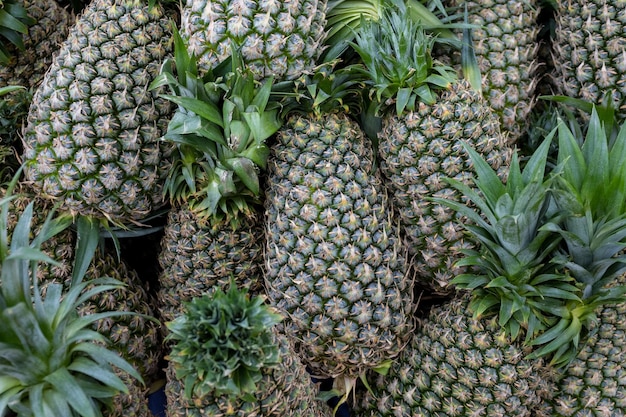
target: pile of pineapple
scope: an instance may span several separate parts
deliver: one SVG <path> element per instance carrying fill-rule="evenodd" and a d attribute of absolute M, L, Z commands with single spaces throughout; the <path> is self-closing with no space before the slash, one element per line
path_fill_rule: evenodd
<path fill-rule="evenodd" d="M 445 0 L 188 0 L 180 2 L 149 0 L 0 0 L 0 256 L 0 416 L 152 416 L 147 399 L 156 391 L 165 391 L 167 416 L 421 417 L 518 416 L 626 416 L 626 252 L 626 127 L 626 2 L 615 0 Z"/>

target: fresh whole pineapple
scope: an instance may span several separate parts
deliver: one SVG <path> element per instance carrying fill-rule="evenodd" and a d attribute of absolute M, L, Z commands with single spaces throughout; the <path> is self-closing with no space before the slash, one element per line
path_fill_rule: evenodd
<path fill-rule="evenodd" d="M 551 137 L 542 143 L 521 172 L 516 153 L 513 158 L 506 186 L 497 174 L 479 154 L 466 145 L 476 171 L 475 188 L 453 179 L 446 179 L 476 205 L 474 209 L 454 199 L 440 201 L 468 217 L 473 222 L 464 224 L 469 234 L 478 244 L 475 250 L 467 250 L 458 262 L 472 267 L 471 272 L 456 276 L 452 284 L 471 291 L 461 291 L 451 300 L 433 308 L 427 316 L 419 321 L 415 335 L 409 345 L 391 365 L 388 374 L 370 381 L 371 392 L 365 392 L 358 403 L 362 416 L 390 417 L 400 415 L 425 416 L 533 416 L 552 392 L 551 378 L 554 370 L 541 355 L 535 355 L 534 344 L 555 321 L 549 317 L 579 292 L 568 276 L 556 274 L 549 261 L 551 254 L 561 241 L 559 234 L 546 227 L 557 217 L 549 208 L 552 202 L 550 193 L 551 179 L 544 176 Z M 566 340 L 565 349 L 570 348 Z"/>
<path fill-rule="evenodd" d="M 610 97 L 613 104 L 618 111 L 618 117 L 621 121 L 626 118 L 626 87 L 622 81 L 626 72 L 626 40 L 624 33 L 626 22 L 626 2 L 622 1 L 594 0 L 590 1 L 568 0 L 557 0 L 555 16 L 556 23 L 553 47 L 555 69 L 554 82 L 557 88 L 557 93 L 597 104 L 601 104 L 606 96 Z"/>
<path fill-rule="evenodd" d="M 458 78 L 451 68 L 432 60 L 430 55 L 435 40 L 401 10 L 389 7 L 378 21 L 367 21 L 356 33 L 355 42 L 351 43 L 361 57 L 364 66 L 356 67 L 368 77 L 370 93 L 382 122 L 382 127 L 378 134 L 378 152 L 381 170 L 402 230 L 405 235 L 416 272 L 416 282 L 436 293 L 447 294 L 453 291 L 448 284 L 452 278 L 463 271 L 456 263 L 463 250 L 471 248 L 472 244 L 465 237 L 454 211 L 428 198 L 441 197 L 463 201 L 465 197 L 444 181 L 443 177 L 452 177 L 470 184 L 472 176 L 472 164 L 461 142 L 467 142 L 504 176 L 512 151 L 501 132 L 497 117 L 478 91 L 472 89 L 468 81 Z"/>
<path fill-rule="evenodd" d="M 244 61 L 253 71 L 258 79 L 274 77 L 278 80 L 294 79 L 314 67 L 317 59 L 321 53 L 325 31 L 326 0 L 255 1 L 197 0 L 187 0 L 181 9 L 181 35 L 188 43 L 190 52 L 197 56 L 200 69 L 204 71 L 215 66 L 230 56 L 232 44 L 241 49 L 241 54 Z"/>
<path fill-rule="evenodd" d="M 288 337 L 292 338 L 299 354 L 316 377 L 333 377 L 345 401 L 357 378 L 369 369 L 381 368 L 402 350 L 413 328 L 412 282 L 407 272 L 406 254 L 391 215 L 380 175 L 374 168 L 374 155 L 371 144 L 365 137 L 359 126 L 342 108 L 352 108 L 351 104 L 362 86 L 351 80 L 349 74 L 333 73 L 331 66 L 324 66 L 302 80 L 310 99 L 301 100 L 278 134 L 269 161 L 266 197 L 266 288 L 269 300 L 286 318 L 282 324 Z"/>
<path fill-rule="evenodd" d="M 61 210 L 77 215 L 89 216 L 120 224 L 128 224 L 139 221 L 164 204 L 161 193 L 168 167 L 169 146 L 158 139 L 165 131 L 172 107 L 169 101 L 157 97 L 159 91 L 148 91 L 148 86 L 157 75 L 162 62 L 171 52 L 171 23 L 160 4 L 150 7 L 140 0 L 94 0 L 80 15 L 33 98 L 23 142 L 26 178 L 39 193 L 61 203 Z"/>
<path fill-rule="evenodd" d="M 289 340 L 277 331 L 276 325 L 281 318 L 259 296 L 250 298 L 247 291 L 232 285 L 226 293 L 219 288 L 212 295 L 204 294 L 187 303 L 184 314 L 168 324 L 173 345 L 167 370 L 168 380 L 166 391 L 168 402 L 167 417 L 195 416 L 280 417 L 284 416 L 303 417 L 322 417 L 330 414 L 330 410 L 316 399 L 315 387 L 301 362 L 292 350 Z"/>
<path fill-rule="evenodd" d="M 174 94 L 163 96 L 179 105 L 163 139 L 176 144 L 173 167 L 167 179 L 165 190 L 172 204 L 167 220 L 158 259 L 162 270 L 159 278 L 160 288 L 158 292 L 160 314 L 163 321 L 170 321 L 180 314 L 186 301 L 219 288 L 224 288 L 233 278 L 238 286 L 248 288 L 254 295 L 263 291 L 262 282 L 258 279 L 262 267 L 263 235 L 261 204 L 260 175 L 266 164 L 268 148 L 265 142 L 280 126 L 277 109 L 272 107 L 270 98 L 273 80 L 256 81 L 252 71 L 244 65 L 236 48 L 229 65 L 220 76 L 210 71 L 201 76 L 195 58 L 188 53 L 184 40 L 175 32 L 176 52 L 176 71 L 180 76 L 176 79 L 170 61 L 166 62 L 160 77 L 155 81 L 155 85 L 167 84 Z"/>

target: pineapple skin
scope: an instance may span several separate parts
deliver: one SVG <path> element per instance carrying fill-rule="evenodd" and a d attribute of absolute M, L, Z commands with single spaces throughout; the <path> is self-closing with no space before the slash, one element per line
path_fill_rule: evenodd
<path fill-rule="evenodd" d="M 209 394 L 204 398 L 185 399 L 183 382 L 176 378 L 174 366 L 171 361 L 166 370 L 167 382 L 165 388 L 168 406 L 166 412 L 166 417 L 220 417 L 224 416 L 247 417 L 330 417 L 331 413 L 329 408 L 322 402 L 316 398 L 317 390 L 300 359 L 295 354 L 287 337 L 275 331 L 276 342 L 280 349 L 280 355 L 283 361 L 275 369 L 264 369 L 262 379 L 257 384 L 257 392 L 253 393 L 254 402 L 241 400 L 230 401 L 222 397 L 217 397 Z"/>
<path fill-rule="evenodd" d="M 416 417 L 473 416 L 530 417 L 550 392 L 551 384 L 544 374 L 547 366 L 542 360 L 531 361 L 524 358 L 529 352 L 502 335 L 502 331 L 495 318 L 475 320 L 468 308 L 469 296 L 460 296 L 444 304 L 434 307 L 426 317 L 420 320 L 414 336 L 407 347 L 393 363 L 387 375 L 371 375 L 368 380 L 373 392 L 362 391 L 354 408 L 359 417 L 388 417 L 407 416 Z"/>
<path fill-rule="evenodd" d="M 390 214 L 387 198 L 379 174 L 373 170 L 373 152 L 357 124 L 345 115 L 329 114 L 321 116 L 293 116 L 279 133 L 269 161 L 266 201 L 266 286 L 269 302 L 288 318 L 282 323 L 288 336 L 296 341 L 296 348 L 313 375 L 320 377 L 341 377 L 353 378 L 397 355 L 403 348 L 413 328 L 412 315 L 412 282 L 407 273 L 406 254 Z"/>
<path fill-rule="evenodd" d="M 460 259 L 462 250 L 472 248 L 472 244 L 465 239 L 464 229 L 454 211 L 440 204 L 427 200 L 434 197 L 460 201 L 464 197 L 442 179 L 449 176 L 470 186 L 473 173 L 469 157 L 460 144 L 465 141 L 486 158 L 490 165 L 504 177 L 513 152 L 500 130 L 500 125 L 497 117 L 478 92 L 472 90 L 466 81 L 461 80 L 452 84 L 432 106 L 421 102 L 415 111 L 405 113 L 400 116 L 392 115 L 383 118 L 382 130 L 378 133 L 381 169 L 399 221 L 406 238 L 409 251 L 416 274 L 416 282 L 438 294 L 450 294 L 453 290 L 448 284 L 451 279 L 464 271 L 453 264 Z"/>
<path fill-rule="evenodd" d="M 23 141 L 26 178 L 40 194 L 61 202 L 61 210 L 124 224 L 138 221 L 163 205 L 162 186 L 168 171 L 171 146 L 158 140 L 165 131 L 173 106 L 169 101 L 158 97 L 159 90 L 148 91 L 148 85 L 158 75 L 160 63 L 172 51 L 171 24 L 160 5 L 151 9 L 136 0 L 93 0 L 77 20 L 34 96 Z"/>
<path fill-rule="evenodd" d="M 259 80 L 273 76 L 278 80 L 295 79 L 304 72 L 313 68 L 322 50 L 326 20 L 326 0 L 292 0 L 288 1 L 270 0 L 259 1 L 241 0 L 187 0 L 181 11 L 181 35 L 188 43 L 190 51 L 198 57 L 198 65 L 201 71 L 206 71 L 215 66 L 231 55 L 231 42 L 240 47 L 243 60 L 253 71 Z"/>
<path fill-rule="evenodd" d="M 68 35 L 71 26 L 74 22 L 74 17 L 65 9 L 59 6 L 56 1 L 44 0 L 21 0 L 21 4 L 32 18 L 36 20 L 35 24 L 29 27 L 27 34 L 23 35 L 24 51 L 20 51 L 13 45 L 9 45 L 12 56 L 9 64 L 0 66 L 0 86 L 13 85 L 20 85 L 28 88 L 35 87 L 43 78 L 46 71 L 51 64 L 59 48 Z"/>
<path fill-rule="evenodd" d="M 242 218 L 239 227 L 235 230 L 226 222 L 212 224 L 208 219 L 204 219 L 188 207 L 184 205 L 170 210 L 162 239 L 158 261 L 162 269 L 159 279 L 160 288 L 157 294 L 160 318 L 165 322 L 172 320 L 184 311 L 184 301 L 189 301 L 194 297 L 211 291 L 218 287 L 224 289 L 228 286 L 232 276 L 239 287 L 249 289 L 252 295 L 263 292 L 262 283 L 259 279 L 263 265 L 263 227 L 260 220 L 260 214 Z"/>
<path fill-rule="evenodd" d="M 602 103 L 603 95 L 612 91 L 611 96 L 618 117 L 621 121 L 626 118 L 626 84 L 622 81 L 626 75 L 626 38 L 624 34 L 626 27 L 626 2 L 622 1 L 590 0 L 592 1 L 558 0 L 555 15 L 556 24 L 553 44 L 555 69 L 554 80 L 559 94 L 582 99 L 597 104 Z"/>
<path fill-rule="evenodd" d="M 467 6 L 469 23 L 477 26 L 471 32 L 475 52 L 482 78 L 483 95 L 500 119 L 502 131 L 508 135 L 508 141 L 513 144 L 525 133 L 529 114 L 535 102 L 535 91 L 538 81 L 537 77 L 539 44 L 537 40 L 539 29 L 538 16 L 540 8 L 537 0 L 477 0 L 471 1 L 455 0 L 451 2 L 456 6 Z"/>

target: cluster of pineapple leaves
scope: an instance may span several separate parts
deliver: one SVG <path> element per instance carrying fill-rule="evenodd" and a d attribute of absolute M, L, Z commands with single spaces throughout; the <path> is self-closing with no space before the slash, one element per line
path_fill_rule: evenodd
<path fill-rule="evenodd" d="M 477 174 L 474 182 L 478 191 L 452 179 L 447 180 L 475 204 L 475 208 L 443 199 L 437 200 L 472 220 L 465 227 L 470 238 L 477 242 L 478 249 L 465 251 L 465 256 L 458 264 L 470 268 L 470 272 L 456 277 L 452 282 L 457 288 L 472 290 L 471 308 L 477 318 L 484 315 L 497 314 L 500 326 L 514 339 L 525 332 L 525 343 L 534 348 L 530 358 L 549 357 L 554 366 L 565 367 L 576 355 L 601 306 L 625 301 L 626 287 L 611 284 L 626 271 L 626 254 L 622 251 L 626 245 L 626 167 L 622 162 L 626 156 L 626 127 L 615 132 L 611 113 L 593 107 L 584 138 L 571 132 L 572 123 L 558 119 L 556 126 L 526 162 L 522 172 L 517 154 L 513 158 L 506 182 L 502 182 L 481 156 L 466 145 Z M 558 155 L 551 162 L 548 155 L 555 141 Z"/>

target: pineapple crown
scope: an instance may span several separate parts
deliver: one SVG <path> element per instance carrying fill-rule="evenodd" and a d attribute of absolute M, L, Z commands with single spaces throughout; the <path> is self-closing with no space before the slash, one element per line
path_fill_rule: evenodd
<path fill-rule="evenodd" d="M 459 77 L 452 68 L 432 60 L 431 51 L 437 39 L 433 34 L 426 32 L 423 26 L 411 19 L 402 7 L 395 8 L 389 7 L 384 9 L 378 20 L 363 20 L 355 34 L 355 42 L 349 43 L 359 55 L 364 66 L 355 63 L 355 70 L 362 72 L 367 79 L 379 112 L 394 103 L 397 115 L 407 110 L 415 110 L 419 101 L 433 105 L 437 99 L 436 90 L 446 88 Z"/>
<path fill-rule="evenodd" d="M 352 71 L 352 67 L 340 67 L 341 61 L 337 59 L 320 64 L 315 68 L 292 81 L 292 92 L 284 95 L 283 105 L 280 116 L 285 120 L 289 115 L 296 114 L 306 115 L 311 114 L 320 115 L 339 112 L 351 114 L 357 114 L 361 112 L 362 101 L 363 77 L 358 72 Z"/>
<path fill-rule="evenodd" d="M 12 56 L 11 45 L 21 51 L 25 50 L 22 36 L 28 34 L 28 28 L 37 22 L 29 15 L 25 7 L 16 0 L 0 0 L 0 64 L 4 65 L 8 65 Z"/>
<path fill-rule="evenodd" d="M 553 133 L 541 145 L 528 161 L 522 172 L 517 152 L 513 156 L 505 185 L 481 155 L 465 143 L 464 146 L 470 157 L 475 169 L 474 188 L 454 179 L 445 180 L 462 193 L 475 207 L 471 207 L 462 202 L 444 199 L 432 199 L 451 208 L 471 221 L 464 223 L 470 237 L 478 243 L 479 250 L 464 250 L 465 257 L 458 261 L 459 266 L 470 267 L 469 272 L 456 277 L 450 282 L 458 288 L 472 290 L 470 307 L 476 318 L 486 315 L 498 314 L 499 325 L 515 340 L 525 329 L 527 342 L 550 324 L 552 310 L 559 307 L 577 291 L 570 278 L 563 275 L 555 274 L 550 263 L 550 255 L 560 242 L 560 236 L 542 227 L 556 221 L 556 213 L 549 211 L 550 188 L 553 177 L 545 178 L 547 156 Z"/>
<path fill-rule="evenodd" d="M 466 146 L 478 175 L 474 181 L 478 191 L 454 180 L 446 180 L 475 204 L 476 210 L 461 203 L 436 199 L 471 220 L 474 224 L 464 224 L 470 235 L 479 245 L 479 250 L 465 251 L 466 257 L 459 261 L 459 265 L 473 267 L 475 271 L 458 276 L 451 282 L 460 288 L 472 290 L 471 308 L 477 318 L 484 314 L 498 314 L 499 325 L 515 339 L 523 328 L 526 332 L 525 344 L 534 348 L 529 358 L 549 356 L 554 367 L 565 367 L 578 353 L 580 342 L 597 319 L 596 312 L 600 306 L 626 301 L 626 286 L 613 285 L 626 271 L 626 216 L 624 199 L 626 191 L 626 170 L 620 163 L 626 156 L 626 132 L 619 132 L 613 141 L 609 140 L 597 112 L 593 111 L 584 141 L 578 139 L 562 121 L 535 151 L 521 173 L 516 155 L 513 159 L 505 186 L 478 153 Z M 552 140 L 558 135 L 557 164 L 548 175 L 546 163 Z"/>
<path fill-rule="evenodd" d="M 62 284 L 53 283 L 47 286 L 44 297 L 38 287 L 37 274 L 39 262 L 55 262 L 39 249 L 43 242 L 69 226 L 68 217 L 53 218 L 53 212 L 48 216 L 40 232 L 31 240 L 31 223 L 33 215 L 33 203 L 29 204 L 19 218 L 8 243 L 8 215 L 9 205 L 14 196 L 11 195 L 12 185 L 0 203 L 0 344 L 3 353 L 0 357 L 0 416 L 10 411 L 17 414 L 37 417 L 64 416 L 99 417 L 103 405 L 109 404 L 111 399 L 120 392 L 129 392 L 114 370 L 114 366 L 140 380 L 141 377 L 133 367 L 119 356 L 106 348 L 107 340 L 91 328 L 98 321 L 126 313 L 112 312 L 78 316 L 77 308 L 88 299 L 121 286 L 121 282 L 107 278 L 100 278 L 86 282 L 82 281 L 86 267 L 94 254 L 83 246 L 77 247 L 72 286 L 64 292 Z"/>
<path fill-rule="evenodd" d="M 325 43 L 328 48 L 325 54 L 329 61 L 345 53 L 349 46 L 349 42 L 354 40 L 355 34 L 366 21 L 377 21 L 383 14 L 385 9 L 389 7 L 402 7 L 409 15 L 411 20 L 422 25 L 427 30 L 436 33 L 443 39 L 454 44 L 458 42 L 458 38 L 454 35 L 447 24 L 421 2 L 416 0 L 329 0 L 326 14 L 327 22 L 327 32 Z"/>
<path fill-rule="evenodd" d="M 250 298 L 246 289 L 238 289 L 232 281 L 227 293 L 218 288 L 212 295 L 205 294 L 186 303 L 185 313 L 166 325 L 170 332 L 166 339 L 174 342 L 169 358 L 174 365 L 177 378 L 183 380 L 186 398 L 199 397 L 210 394 L 253 401 L 252 395 L 256 390 L 256 385 L 261 379 L 263 370 L 280 364 L 279 348 L 271 328 L 281 320 L 281 316 L 264 303 L 264 298 L 257 296 Z"/>
<path fill-rule="evenodd" d="M 165 185 L 165 191 L 173 202 L 186 203 L 194 210 L 217 221 L 226 220 L 236 225 L 238 216 L 250 214 L 251 206 L 260 204 L 260 191 L 259 172 L 265 169 L 269 150 L 266 142 L 281 126 L 277 102 L 271 100 L 273 81 L 272 77 L 261 82 L 255 80 L 253 72 L 243 64 L 237 49 L 233 47 L 231 59 L 223 62 L 220 66 L 200 77 L 195 56 L 190 55 L 178 31 L 174 27 L 175 51 L 174 61 L 165 60 L 160 74 L 152 83 L 151 88 L 168 85 L 173 94 L 163 96 L 178 105 L 178 109 L 172 118 L 163 139 L 176 143 L 178 151 Z"/>

